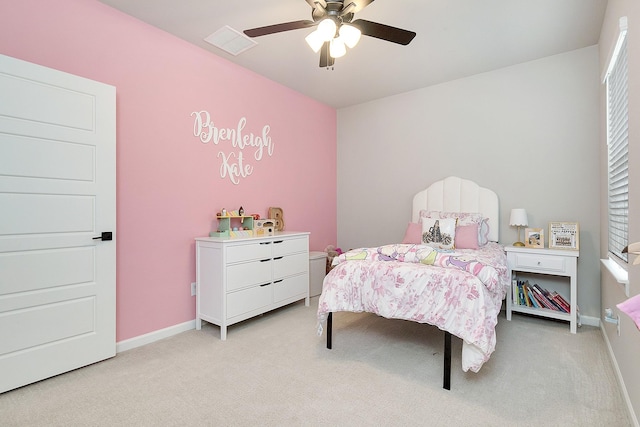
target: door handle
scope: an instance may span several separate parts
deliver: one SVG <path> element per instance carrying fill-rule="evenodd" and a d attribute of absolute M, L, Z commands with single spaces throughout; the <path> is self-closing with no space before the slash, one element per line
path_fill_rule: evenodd
<path fill-rule="evenodd" d="M 96 240 L 109 241 L 113 240 L 112 237 L 112 232 L 103 232 L 102 231 L 101 236 L 94 237 L 91 239 Z"/>

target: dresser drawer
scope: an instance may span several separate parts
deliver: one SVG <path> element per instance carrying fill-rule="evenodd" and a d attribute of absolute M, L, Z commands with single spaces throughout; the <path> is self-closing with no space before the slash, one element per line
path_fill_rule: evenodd
<path fill-rule="evenodd" d="M 303 238 L 279 239 L 274 240 L 273 245 L 273 256 L 275 257 L 301 252 L 308 252 L 308 238 L 302 237 Z"/>
<path fill-rule="evenodd" d="M 272 262 L 270 258 L 265 261 L 256 261 L 238 264 L 230 265 L 226 267 L 227 291 L 231 291 L 253 285 L 258 285 L 271 282 L 272 274 Z"/>
<path fill-rule="evenodd" d="M 268 306 L 272 303 L 273 295 L 273 286 L 271 283 L 261 286 L 257 286 L 227 294 L 226 300 L 227 304 L 227 318 L 231 318 L 242 314 Z"/>
<path fill-rule="evenodd" d="M 541 255 L 522 254 L 514 253 L 514 264 L 511 269 L 525 268 L 529 270 L 542 271 L 550 271 L 560 273 L 565 272 L 566 268 L 566 258 L 561 256 L 547 255 L 539 254 Z"/>
<path fill-rule="evenodd" d="M 273 244 L 270 240 L 263 242 L 259 242 L 230 246 L 226 250 L 227 263 L 232 263 L 271 258 L 271 252 Z"/>
<path fill-rule="evenodd" d="M 274 301 L 277 302 L 290 298 L 302 295 L 307 293 L 309 285 L 309 278 L 308 274 L 302 274 L 300 275 L 286 278 L 274 282 Z"/>
<path fill-rule="evenodd" d="M 308 253 L 301 253 L 286 256 L 276 257 L 273 260 L 273 275 L 274 279 L 277 279 L 306 272 L 308 272 L 309 264 L 309 260 Z"/>

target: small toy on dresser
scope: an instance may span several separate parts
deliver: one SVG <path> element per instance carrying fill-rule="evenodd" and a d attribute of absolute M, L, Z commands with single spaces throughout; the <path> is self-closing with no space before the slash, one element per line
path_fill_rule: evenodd
<path fill-rule="evenodd" d="M 254 221 L 254 230 L 256 236 L 270 236 L 274 235 L 275 227 L 275 221 L 272 219 L 259 219 Z"/>
<path fill-rule="evenodd" d="M 254 215 L 248 216 L 244 216 L 244 209 L 242 206 L 237 210 L 228 211 L 223 207 L 220 212 L 216 213 L 216 218 L 218 222 L 216 231 L 211 231 L 209 234 L 210 237 L 225 238 L 241 238 L 252 237 L 254 234 Z"/>

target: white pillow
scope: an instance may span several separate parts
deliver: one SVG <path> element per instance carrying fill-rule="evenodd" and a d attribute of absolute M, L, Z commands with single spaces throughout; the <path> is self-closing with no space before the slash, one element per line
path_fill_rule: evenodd
<path fill-rule="evenodd" d="M 444 219 L 430 218 L 422 218 L 422 243 L 441 249 L 455 249 L 455 231 L 457 223 L 457 218 L 448 218 Z"/>

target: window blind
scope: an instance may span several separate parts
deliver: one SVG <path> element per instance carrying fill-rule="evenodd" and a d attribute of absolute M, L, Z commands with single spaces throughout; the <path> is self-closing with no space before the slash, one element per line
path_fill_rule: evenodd
<path fill-rule="evenodd" d="M 628 261 L 627 254 L 621 252 L 628 243 L 628 101 L 627 44 L 625 34 L 621 34 L 623 39 L 618 52 L 612 59 L 613 63 L 606 78 L 607 96 L 607 129 L 608 151 L 608 210 L 609 252 L 625 261 Z"/>

